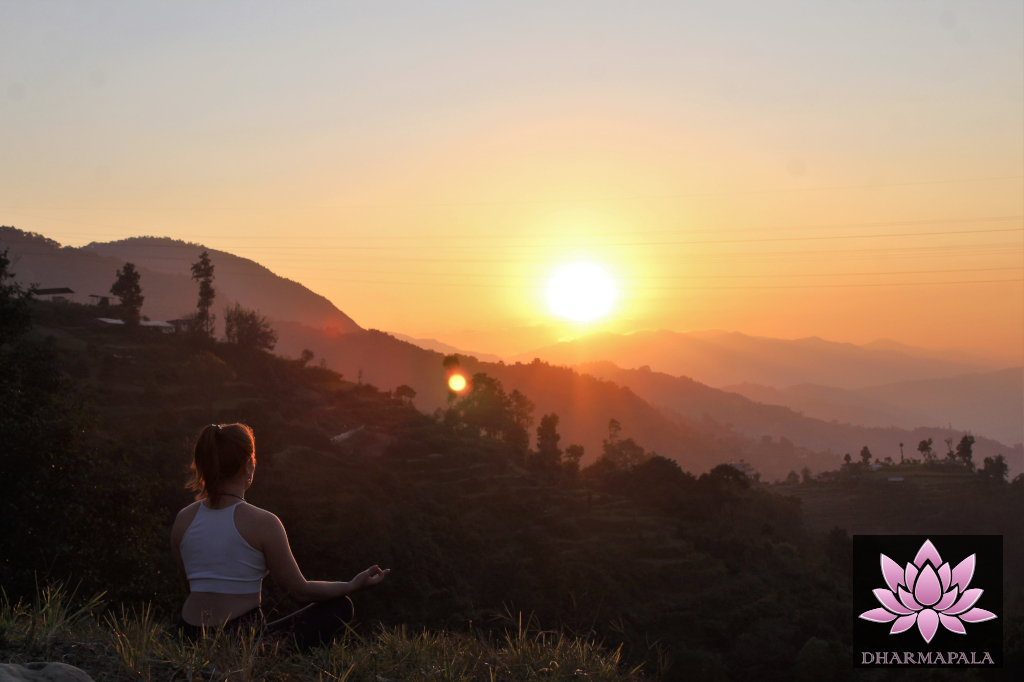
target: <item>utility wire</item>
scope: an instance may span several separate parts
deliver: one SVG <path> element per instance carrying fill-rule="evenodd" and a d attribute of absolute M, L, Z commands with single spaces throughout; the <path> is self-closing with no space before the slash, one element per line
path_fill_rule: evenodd
<path fill-rule="evenodd" d="M 955 251 L 959 254 L 974 251 L 1011 255 L 1019 253 L 1024 243 L 1015 241 L 986 244 L 968 244 L 929 246 L 881 247 L 862 249 L 837 249 L 808 251 L 766 251 L 699 254 L 654 254 L 646 256 L 648 261 L 655 262 L 719 259 L 752 257 L 757 258 L 784 256 L 815 256 L 841 254 L 849 256 L 860 254 L 879 255 L 883 254 L 936 253 Z M 329 260 L 336 263 L 353 262 L 444 263 L 449 264 L 490 263 L 557 263 L 566 260 L 561 255 L 547 258 L 525 258 L 517 256 L 506 258 L 437 258 L 369 257 L 361 256 L 355 257 L 331 256 Z M 279 263 L 292 263 L 321 262 L 326 258 L 300 254 L 287 254 L 284 258 L 274 259 Z M 190 260 L 189 256 L 135 256 L 139 260 L 160 260 L 177 261 Z M 55 251 L 37 252 L 16 250 L 15 253 L 45 257 L 58 257 L 62 255 Z M 254 267 L 267 267 L 252 260 Z M 244 260 L 251 260 L 236 254 L 228 254 Z M 85 253 L 106 254 L 86 250 Z"/>
<path fill-rule="evenodd" d="M 539 244 L 505 245 L 499 248 L 506 249 L 542 249 L 592 247 L 676 246 L 697 246 L 705 244 L 758 243 L 852 239 L 893 238 L 1018 232 L 1024 234 L 1024 228 L 993 228 L 995 229 L 893 233 L 854 235 L 825 235 L 790 237 L 752 238 L 717 240 L 666 241 L 662 242 L 619 242 L 588 244 Z M 367 251 L 422 250 L 427 247 L 420 245 L 364 246 L 314 246 L 259 246 L 247 247 L 251 251 L 313 250 L 320 251 Z M 498 247 L 482 245 L 472 246 L 437 247 L 447 251 L 491 251 Z"/>
<path fill-rule="evenodd" d="M 692 253 L 676 254 L 650 254 L 645 257 L 648 262 L 681 262 L 749 258 L 756 259 L 773 258 L 779 256 L 796 256 L 813 257 L 838 254 L 858 257 L 863 255 L 880 256 L 891 254 L 939 254 L 953 252 L 959 254 L 974 252 L 1001 255 L 1017 255 L 1024 243 L 1020 242 L 1000 242 L 988 244 L 965 244 L 897 247 L 879 247 L 863 249 L 840 249 L 789 251 L 751 251 L 701 254 Z M 376 257 L 359 256 L 355 257 L 333 256 L 329 260 L 335 263 L 355 262 L 359 263 L 374 262 L 464 264 L 480 263 L 499 264 L 529 263 L 540 264 L 562 263 L 566 259 L 560 255 L 544 258 L 527 258 L 516 256 L 506 258 L 498 257 L 493 258 L 467 257 L 452 258 L 436 257 L 432 258 Z M 275 259 L 275 263 L 295 263 L 322 262 L 325 258 L 301 254 L 287 254 L 282 258 Z M 135 256 L 138 261 L 150 260 L 182 262 L 191 260 L 190 256 Z M 55 252 L 16 251 L 15 253 L 45 257 L 59 257 L 63 255 Z M 267 269 L 264 265 L 243 256 L 230 254 L 242 260 L 249 260 L 256 267 Z"/>
<path fill-rule="evenodd" d="M 690 291 L 715 290 L 809 289 L 846 288 L 905 286 L 952 285 L 969 284 L 1012 283 L 1024 282 L 1024 278 L 1011 279 L 965 280 L 916 282 L 872 283 L 833 284 L 731 286 L 660 287 L 620 287 L 621 290 L 634 291 Z M 405 282 L 340 279 L 314 277 L 310 280 L 363 284 L 409 286 L 450 286 L 468 289 L 482 288 L 523 289 L 529 290 L 544 289 L 546 283 L 539 283 L 533 286 L 507 284 L 473 284 L 438 282 Z"/>
<path fill-rule="evenodd" d="M 624 202 L 691 198 L 780 194 L 857 189 L 870 189 L 984 182 L 1024 179 L 1023 175 L 982 178 L 917 181 L 908 182 L 826 186 L 735 191 L 712 191 L 670 194 L 551 199 L 406 203 L 287 206 L 186 207 L 71 207 L 67 206 L 33 207 L 10 207 L 14 210 L 82 210 L 127 211 L 248 211 L 365 209 L 380 208 L 435 208 L 473 206 L 535 205 L 558 204 Z"/>
<path fill-rule="evenodd" d="M 578 237 L 582 239 L 605 237 L 663 236 L 731 232 L 759 232 L 868 227 L 883 227 L 1017 221 L 1024 220 L 1024 215 L 1011 215 L 927 220 L 821 224 L 815 225 L 781 225 L 754 227 L 713 228 L 697 230 L 690 229 L 680 230 L 591 232 L 560 235 L 566 237 Z M 377 235 L 359 234 L 340 237 L 348 243 L 354 240 L 380 241 L 385 240 L 428 240 L 432 242 L 447 240 L 497 240 L 546 238 L 551 236 L 551 232 L 539 233 L 499 234 L 486 235 L 478 232 L 473 234 L 423 235 Z M 221 241 L 235 241 L 248 243 L 261 240 L 281 240 L 283 237 L 272 237 L 225 235 L 179 235 L 174 239 L 215 239 Z M 39 220 L 65 222 L 121 230 L 118 226 L 57 218 L 10 213 Z M 328 239 L 320 237 L 297 238 L 289 236 L 287 240 L 289 246 L 299 240 L 316 241 L 317 245 L 308 248 L 316 248 Z M 78 237 L 75 233 L 47 232 L 51 236 Z M 181 247 L 181 245 L 150 244 L 146 247 Z M 114 241 L 135 238 L 115 236 Z"/>

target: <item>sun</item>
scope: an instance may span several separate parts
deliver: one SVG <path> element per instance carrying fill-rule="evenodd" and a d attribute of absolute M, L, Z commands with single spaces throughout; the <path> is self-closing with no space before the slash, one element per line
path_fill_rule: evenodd
<path fill-rule="evenodd" d="M 467 383 L 465 377 L 460 374 L 453 374 L 449 377 L 448 382 L 449 388 L 456 393 L 460 392 L 466 388 Z"/>
<path fill-rule="evenodd" d="M 601 266 L 590 263 L 573 263 L 561 266 L 548 282 L 546 298 L 551 309 L 558 316 L 577 322 L 585 322 L 594 320 L 604 316 L 611 310 L 617 295 L 615 284 L 608 272 Z"/>

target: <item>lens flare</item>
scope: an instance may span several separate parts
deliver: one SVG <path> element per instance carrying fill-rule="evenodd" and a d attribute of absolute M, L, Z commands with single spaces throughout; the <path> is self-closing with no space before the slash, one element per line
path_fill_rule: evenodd
<path fill-rule="evenodd" d="M 579 322 L 591 321 L 606 315 L 611 309 L 616 297 L 616 289 L 612 278 L 603 267 L 590 263 L 574 263 L 561 266 L 549 281 L 547 289 L 547 301 L 552 311 L 560 317 Z"/>
<path fill-rule="evenodd" d="M 451 390 L 455 392 L 462 392 L 466 387 L 467 383 L 465 377 L 460 374 L 452 374 L 448 380 L 448 385 Z"/>

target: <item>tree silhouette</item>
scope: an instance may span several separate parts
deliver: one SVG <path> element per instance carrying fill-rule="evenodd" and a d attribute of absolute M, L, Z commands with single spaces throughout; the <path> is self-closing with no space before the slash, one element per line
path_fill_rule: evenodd
<path fill-rule="evenodd" d="M 122 268 L 117 271 L 117 278 L 109 292 L 118 297 L 125 311 L 126 323 L 133 326 L 139 325 L 140 313 L 144 298 L 140 284 L 140 275 L 133 263 L 127 262 Z"/>
<path fill-rule="evenodd" d="M 533 422 L 533 418 L 532 414 L 535 408 L 535 404 L 517 389 L 514 389 L 508 396 L 511 412 L 511 418 L 514 424 L 521 428 L 524 432 L 529 429 Z"/>
<path fill-rule="evenodd" d="M 566 447 L 563 455 L 562 462 L 563 466 L 568 473 L 574 476 L 578 474 L 580 469 L 580 461 L 584 455 L 584 446 L 575 444 Z"/>
<path fill-rule="evenodd" d="M 29 294 L 23 290 L 19 284 L 13 280 L 15 275 L 9 269 L 8 249 L 5 248 L 0 254 L 0 345 L 15 339 L 31 327 L 31 315 L 28 306 Z"/>
<path fill-rule="evenodd" d="M 614 443 L 617 439 L 620 432 L 622 428 L 620 422 L 613 418 L 609 420 L 608 429 L 608 442 Z"/>
<path fill-rule="evenodd" d="M 190 319 L 190 331 L 212 339 L 214 334 L 215 316 L 209 313 L 215 297 L 215 290 L 212 283 L 214 278 L 214 267 L 207 251 L 203 251 L 197 262 L 191 265 L 192 279 L 199 282 L 199 296 L 197 304 L 197 311 Z"/>
<path fill-rule="evenodd" d="M 302 351 L 300 355 L 299 362 L 304 368 L 315 356 L 314 352 L 307 348 Z"/>
<path fill-rule="evenodd" d="M 537 431 L 537 451 L 535 460 L 539 468 L 546 469 L 553 469 L 557 467 L 561 457 L 561 449 L 557 446 L 561 437 L 557 431 L 559 419 L 558 414 L 552 413 L 542 416 Z"/>
<path fill-rule="evenodd" d="M 872 457 L 872 455 L 868 447 L 864 446 L 860 452 L 860 457 L 862 462 L 865 466 L 869 465 Z"/>
<path fill-rule="evenodd" d="M 953 437 L 949 437 L 943 440 L 947 447 L 946 459 L 951 463 L 955 462 L 956 456 L 954 451 L 953 444 L 955 439 Z"/>
<path fill-rule="evenodd" d="M 643 447 L 636 443 L 632 437 L 622 440 L 618 440 L 622 429 L 621 423 L 612 417 L 608 424 L 608 438 L 602 441 L 602 454 L 595 463 L 591 465 L 588 469 L 596 465 L 596 469 L 626 470 L 645 461 L 656 453 L 646 453 Z"/>
<path fill-rule="evenodd" d="M 916 448 L 922 455 L 926 461 L 930 461 L 933 455 L 932 452 L 933 439 L 929 438 L 926 440 L 921 440 Z"/>
<path fill-rule="evenodd" d="M 411 403 L 416 396 L 416 391 L 410 386 L 404 384 L 395 388 L 394 393 L 395 397 L 407 403 Z"/>
<path fill-rule="evenodd" d="M 256 311 L 244 308 L 237 302 L 234 306 L 225 309 L 225 334 L 228 342 L 247 349 L 273 350 L 277 341 L 277 334 L 266 317 L 262 316 Z"/>
<path fill-rule="evenodd" d="M 852 460 L 850 453 L 846 453 L 843 459 L 846 464 L 851 464 Z"/>
<path fill-rule="evenodd" d="M 964 435 L 956 447 L 956 457 L 960 459 L 969 470 L 974 470 L 973 457 L 973 445 L 976 439 L 971 435 Z"/>
<path fill-rule="evenodd" d="M 522 464 L 529 447 L 529 433 L 527 429 L 533 420 L 532 415 L 534 404 L 518 391 L 506 394 L 500 381 L 481 372 L 473 375 L 468 390 L 457 403 L 444 412 L 444 422 L 454 426 L 461 426 L 474 437 L 479 437 L 483 434 L 512 446 L 517 460 Z"/>
<path fill-rule="evenodd" d="M 997 482 L 1005 483 L 1008 475 L 1008 465 L 1003 455 L 1000 454 L 994 457 L 985 457 L 983 461 L 983 468 L 978 472 L 983 476 Z"/>

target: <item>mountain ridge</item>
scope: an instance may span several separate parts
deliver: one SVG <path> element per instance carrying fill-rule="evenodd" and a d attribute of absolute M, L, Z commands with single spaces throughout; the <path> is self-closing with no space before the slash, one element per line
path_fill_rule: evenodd
<path fill-rule="evenodd" d="M 774 440 L 785 438 L 794 444 L 815 451 L 828 451 L 839 455 L 850 452 L 855 458 L 862 447 L 868 446 L 876 458 L 883 459 L 888 456 L 899 462 L 900 454 L 898 443 L 904 443 L 904 457 L 919 457 L 916 448 L 919 441 L 932 438 L 934 450 L 942 456 L 943 441 L 949 437 L 957 441 L 971 430 L 922 425 L 911 428 L 862 426 L 827 421 L 802 414 L 786 406 L 759 403 L 739 394 L 708 386 L 687 377 L 676 377 L 646 368 L 625 370 L 605 361 L 574 366 L 579 371 L 629 387 L 648 402 L 668 410 L 686 423 L 701 425 L 713 432 L 737 431 L 750 438 L 768 437 Z M 984 434 L 976 434 L 975 462 L 979 463 L 987 456 L 1004 455 L 1015 473 L 1024 469 L 1024 446 L 1008 445 Z"/>
<path fill-rule="evenodd" d="M 359 325 L 327 299 L 297 282 L 280 276 L 255 261 L 195 243 L 163 237 L 135 237 L 109 242 L 94 242 L 82 247 L 61 246 L 58 242 L 40 235 L 4 226 L 0 231 L 0 248 L 10 247 L 16 280 L 24 285 L 39 283 L 47 287 L 65 286 L 77 292 L 71 299 L 86 303 L 88 294 L 108 295 L 118 269 L 126 262 L 134 262 L 140 273 L 145 300 L 141 313 L 155 319 L 175 319 L 195 311 L 198 285 L 191 279 L 190 267 L 204 250 L 209 253 L 215 268 L 214 288 L 217 293 L 214 314 L 234 302 L 257 310 L 273 320 L 298 321 L 321 327 L 335 327 L 342 333 L 362 329 Z"/>
<path fill-rule="evenodd" d="M 574 365 L 605 360 L 627 369 L 647 366 L 670 375 L 691 377 L 707 385 L 719 387 L 747 382 L 779 388 L 796 384 L 813 383 L 853 390 L 892 381 L 926 379 L 996 369 L 997 365 L 978 358 L 968 362 L 928 357 L 887 349 L 873 349 L 846 342 L 829 341 L 816 336 L 787 340 L 714 330 L 681 333 L 663 329 L 638 331 L 630 334 L 603 332 L 552 345 L 508 358 L 509 361 L 526 361 L 535 357 L 557 364 Z"/>

